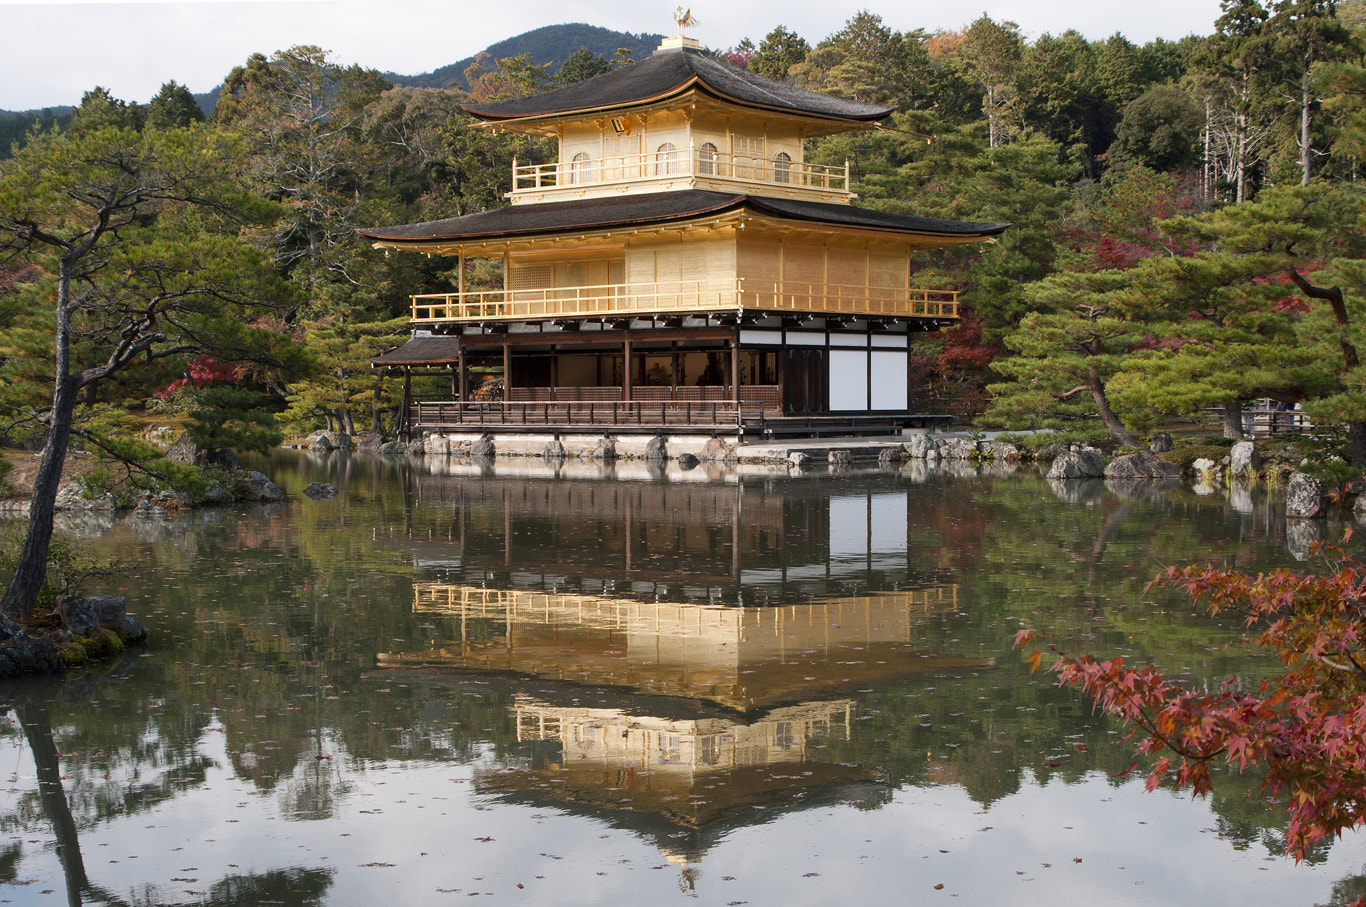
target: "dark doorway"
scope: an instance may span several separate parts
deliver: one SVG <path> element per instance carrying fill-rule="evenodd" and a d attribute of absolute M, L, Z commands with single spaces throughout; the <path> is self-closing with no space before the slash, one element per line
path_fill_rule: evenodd
<path fill-rule="evenodd" d="M 828 411 L 828 376 L 826 350 L 822 348 L 790 348 L 786 350 L 784 384 L 784 413 L 790 415 L 821 414 Z"/>

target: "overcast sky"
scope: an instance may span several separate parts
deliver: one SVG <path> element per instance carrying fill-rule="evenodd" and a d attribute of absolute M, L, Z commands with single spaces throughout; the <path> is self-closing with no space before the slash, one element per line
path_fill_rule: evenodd
<path fill-rule="evenodd" d="M 498 41 L 544 25 L 581 22 L 633 33 L 673 34 L 672 1 L 644 4 L 610 0 L 322 0 L 314 2 L 179 0 L 175 2 L 18 3 L 0 0 L 0 19 L 5 37 L 0 59 L 0 109 L 23 110 L 78 103 L 82 93 L 100 84 L 123 100 L 146 102 L 170 79 L 199 92 L 209 91 L 253 52 L 269 53 L 300 44 L 315 44 L 333 52 L 338 62 L 405 74 L 421 74 L 467 57 Z M 846 4 L 797 0 L 783 4 L 742 3 L 731 0 L 697 0 L 690 6 L 698 24 L 688 32 L 709 47 L 730 47 L 746 36 L 757 42 L 782 23 L 813 44 L 836 31 L 859 9 L 868 8 L 896 30 L 959 28 L 984 12 L 994 19 L 1016 21 L 1029 39 L 1074 28 L 1093 40 L 1119 32 L 1135 43 L 1209 33 L 1219 12 L 1218 0 L 1151 0 L 1135 3 L 1112 0 L 1003 0 L 965 5 L 933 0 L 871 0 Z"/>

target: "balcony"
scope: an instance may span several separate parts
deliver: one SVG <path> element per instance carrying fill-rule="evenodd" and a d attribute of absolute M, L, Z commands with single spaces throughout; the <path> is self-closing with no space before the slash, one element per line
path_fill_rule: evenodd
<path fill-rule="evenodd" d="M 691 314 L 759 312 L 788 312 L 865 317 L 957 320 L 958 296 L 956 291 L 885 287 L 768 283 L 738 278 L 731 280 L 715 280 L 611 285 L 505 291 L 501 290 L 412 296 L 412 320 L 420 324 L 602 317 L 645 317 L 664 314 Z"/>
<path fill-rule="evenodd" d="M 520 165 L 513 161 L 512 203 L 551 201 L 692 188 L 843 203 L 851 200 L 849 165 L 833 167 L 794 161 L 782 153 L 774 159 L 743 156 L 699 149 L 679 149 L 592 160 L 581 154 L 574 160 L 548 164 Z"/>

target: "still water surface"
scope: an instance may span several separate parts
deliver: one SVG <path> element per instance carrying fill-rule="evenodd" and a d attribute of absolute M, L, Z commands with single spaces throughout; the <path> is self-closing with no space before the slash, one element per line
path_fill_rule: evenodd
<path fill-rule="evenodd" d="M 1297 563 L 1316 533 L 1331 537 L 1341 526 L 1288 526 L 1262 495 L 1092 483 L 1053 486 L 1035 474 L 906 470 L 794 476 L 764 469 L 651 472 L 646 466 L 389 460 L 279 453 L 261 465 L 290 496 L 284 505 L 159 518 L 73 519 L 65 525 L 127 568 L 113 588 L 154 631 L 151 645 L 111 668 L 6 687 L 0 741 L 0 903 L 425 905 L 474 896 L 497 903 L 884 903 L 1213 905 L 1345 903 L 1366 890 L 1366 839 L 1353 835 L 1298 867 L 1283 857 L 1279 813 L 1243 796 L 1249 779 L 1223 777 L 1212 801 L 1144 791 L 1116 725 L 1022 666 L 1010 638 L 1023 625 L 1054 634 L 1065 648 L 1152 661 L 1199 684 L 1271 668 L 1225 651 L 1240 631 L 1143 587 L 1163 565 L 1210 559 L 1252 570 Z M 312 502 L 300 493 L 314 479 L 337 485 L 338 497 Z"/>

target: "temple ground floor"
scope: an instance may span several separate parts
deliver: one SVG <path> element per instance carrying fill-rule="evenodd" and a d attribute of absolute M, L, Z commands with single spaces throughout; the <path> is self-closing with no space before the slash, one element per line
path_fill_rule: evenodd
<path fill-rule="evenodd" d="M 914 410 L 908 341 L 917 325 L 891 322 L 850 322 L 831 319 L 771 320 L 729 324 L 710 318 L 461 326 L 449 333 L 417 332 L 407 344 L 371 361 L 377 367 L 404 370 L 406 383 L 398 430 L 408 440 L 429 433 L 572 434 L 622 436 L 671 434 L 727 437 L 744 443 L 786 436 L 897 435 L 905 428 L 949 424 L 951 417 Z"/>

